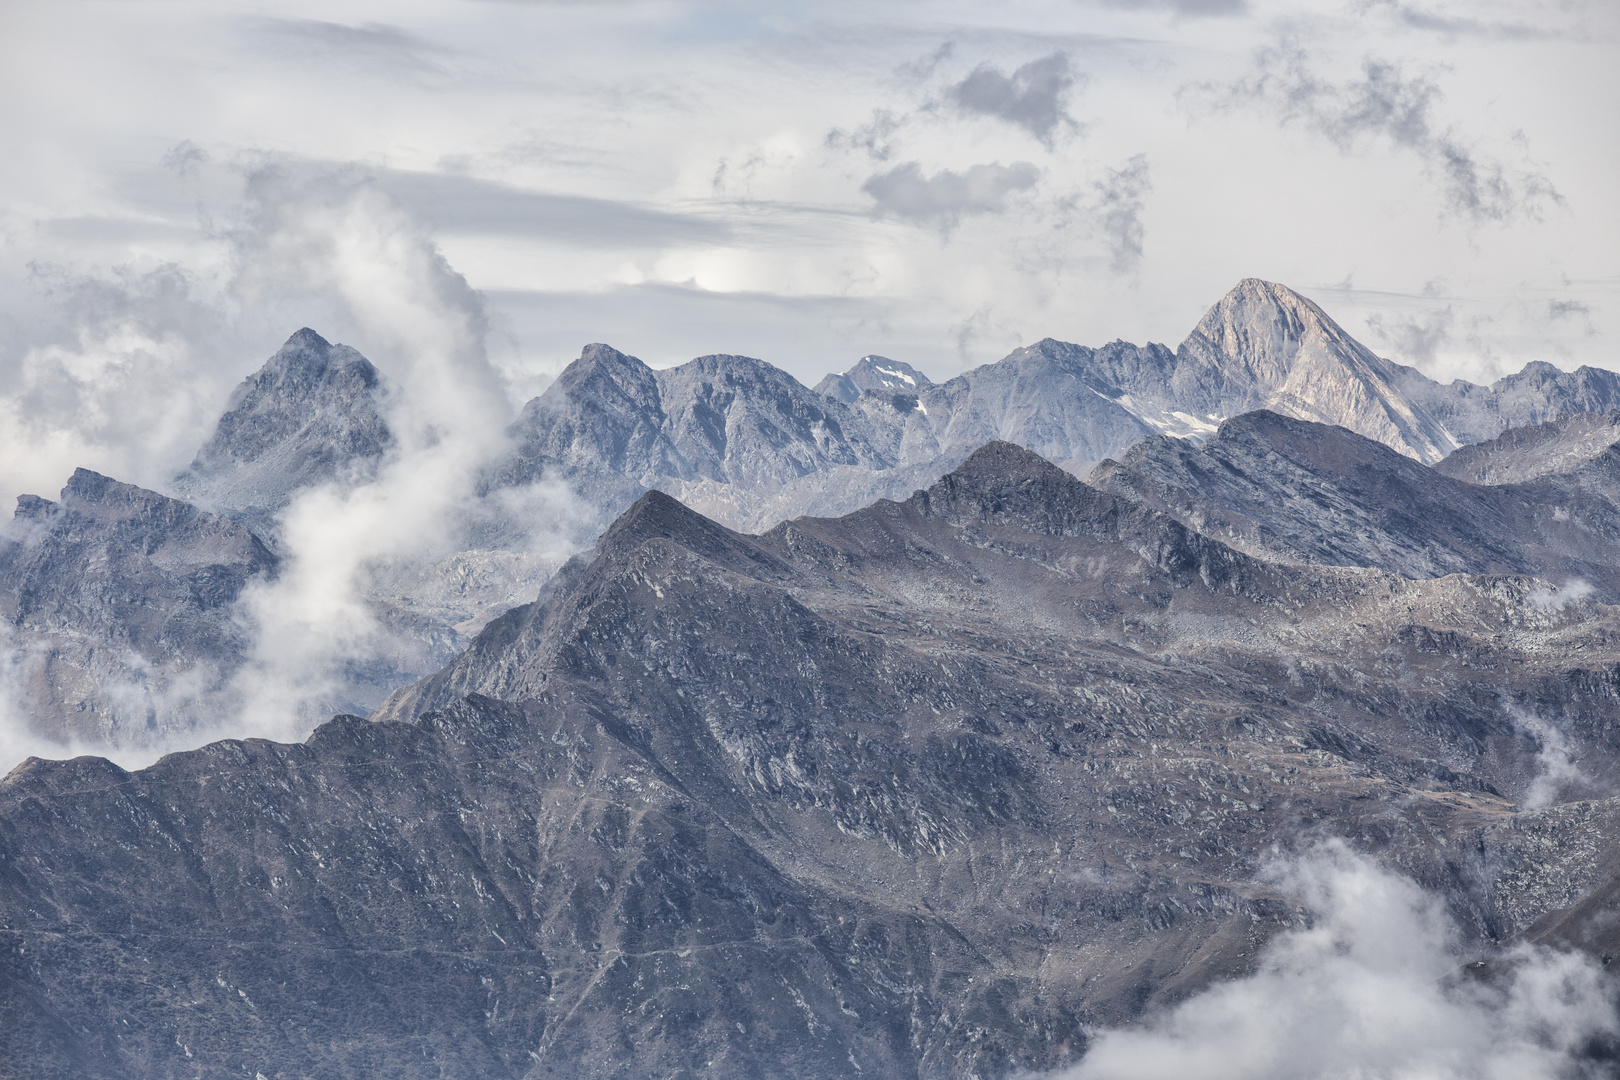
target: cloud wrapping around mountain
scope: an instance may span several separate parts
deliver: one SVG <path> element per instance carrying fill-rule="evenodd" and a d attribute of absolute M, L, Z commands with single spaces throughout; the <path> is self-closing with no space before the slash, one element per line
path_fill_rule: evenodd
<path fill-rule="evenodd" d="M 1309 913 L 1307 925 L 1272 940 L 1253 976 L 1211 988 L 1134 1029 L 1100 1032 L 1079 1067 L 1062 1074 L 1062 1080 L 1325 1080 L 1372 1077 L 1390 1080 L 1562 1080 L 1598 1076 L 1601 1070 L 1582 1056 L 1591 1044 L 1620 1035 L 1613 980 L 1588 956 L 1520 945 L 1482 970 L 1466 968 L 1452 945 L 1457 935 L 1441 904 L 1408 879 L 1381 867 L 1334 841 L 1271 871 L 1271 882 Z"/>

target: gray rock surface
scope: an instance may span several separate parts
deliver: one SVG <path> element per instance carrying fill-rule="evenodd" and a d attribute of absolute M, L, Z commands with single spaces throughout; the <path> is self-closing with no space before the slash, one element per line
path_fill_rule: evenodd
<path fill-rule="evenodd" d="M 1618 610 L 1588 599 L 1546 606 L 1530 577 L 1462 574 L 1416 581 L 1382 570 L 1274 564 L 1232 549 L 1135 500 L 1094 489 L 1017 447 L 997 443 L 918 495 L 835 520 L 799 519 L 755 537 L 729 531 L 659 492 L 649 493 L 528 605 L 492 622 L 454 665 L 396 697 L 374 722 L 340 716 L 300 745 L 225 741 L 130 774 L 97 759 L 25 763 L 0 784 L 0 1061 L 27 1062 L 29 1078 L 152 1075 L 599 1077 L 1006 1076 L 1074 1061 L 1092 1024 L 1116 1024 L 1249 968 L 1267 937 L 1306 918 L 1256 871 L 1273 846 L 1338 835 L 1441 892 L 1475 957 L 1516 939 L 1558 940 L 1610 956 L 1620 942 L 1607 910 L 1620 806 L 1605 796 L 1620 775 Z M 1541 773 L 1540 747 L 1514 718 L 1530 713 L 1557 727 L 1582 768 L 1544 811 L 1516 805 Z"/>
<path fill-rule="evenodd" d="M 1582 470 L 1620 442 L 1620 414 L 1577 413 L 1558 420 L 1510 429 L 1494 439 L 1458 449 L 1435 466 L 1436 471 L 1453 478 L 1477 484 L 1514 484 L 1552 474 L 1573 473 Z"/>
<path fill-rule="evenodd" d="M 30 726 L 40 735 L 89 743 L 137 745 L 192 728 L 208 729 L 224 705 L 221 697 L 248 644 L 247 634 L 234 618 L 233 604 L 249 582 L 274 577 L 278 560 L 245 526 L 187 504 L 80 468 L 53 502 L 29 494 L 20 498 L 8 539 L 0 540 L 0 615 L 9 629 L 10 649 L 20 657 L 21 691 Z"/>

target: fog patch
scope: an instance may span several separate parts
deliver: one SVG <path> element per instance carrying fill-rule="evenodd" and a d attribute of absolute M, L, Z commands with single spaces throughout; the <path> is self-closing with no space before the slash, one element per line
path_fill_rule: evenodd
<path fill-rule="evenodd" d="M 1595 587 L 1585 579 L 1573 578 L 1557 586 L 1542 584 L 1535 585 L 1526 595 L 1526 602 L 1532 607 L 1540 611 L 1553 613 L 1560 612 L 1585 600 L 1595 593 Z M 1569 514 L 1562 508 L 1554 508 L 1554 520 L 1568 520 Z"/>
<path fill-rule="evenodd" d="M 1489 962 L 1489 979 L 1473 975 L 1440 900 L 1335 841 L 1317 848 L 1296 862 L 1276 864 L 1265 877 L 1309 913 L 1309 927 L 1284 933 L 1270 942 L 1254 975 L 1211 988 L 1135 1028 L 1097 1032 L 1081 1065 L 1063 1074 L 1064 1080 L 1362 1080 L 1563 1080 L 1607 1074 L 1581 1057 L 1593 1041 L 1620 1034 L 1615 982 L 1586 956 L 1522 944 Z"/>

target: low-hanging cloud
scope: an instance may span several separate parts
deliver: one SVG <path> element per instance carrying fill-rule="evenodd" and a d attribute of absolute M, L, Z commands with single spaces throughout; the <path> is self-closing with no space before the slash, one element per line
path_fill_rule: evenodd
<path fill-rule="evenodd" d="M 989 65 L 981 65 L 960 82 L 948 88 L 948 97 L 962 112 L 995 117 L 1026 130 L 1049 148 L 1057 134 L 1065 130 L 1077 131 L 1080 127 L 1067 111 L 1069 95 L 1081 78 L 1073 70 L 1069 57 L 1061 51 L 1023 65 L 1008 75 Z"/>
<path fill-rule="evenodd" d="M 1516 731 L 1535 746 L 1535 771 L 1523 792 L 1520 801 L 1525 810 L 1542 809 L 1574 794 L 1592 794 L 1595 782 L 1580 767 L 1575 747 L 1557 724 L 1516 707 L 1508 713 Z"/>
<path fill-rule="evenodd" d="M 1063 1074 L 1063 1080 L 1309 1080 L 1563 1080 L 1609 1074 L 1585 1057 L 1591 1044 L 1620 1034 L 1614 981 L 1584 955 L 1521 945 L 1491 960 L 1484 978 L 1469 971 L 1441 902 L 1410 881 L 1333 842 L 1270 872 L 1271 883 L 1311 913 L 1310 925 L 1272 940 L 1254 975 L 1213 987 L 1135 1029 L 1100 1032 L 1077 1068 Z"/>
<path fill-rule="evenodd" d="M 1446 213 L 1474 223 L 1504 223 L 1522 217 L 1536 218 L 1564 200 L 1550 179 L 1529 161 L 1516 168 L 1477 147 L 1474 140 L 1437 118 L 1437 107 L 1445 95 L 1432 73 L 1409 74 L 1400 64 L 1370 56 L 1362 61 L 1360 77 L 1336 81 L 1319 73 L 1312 55 L 1297 42 L 1287 40 L 1257 50 L 1252 74 L 1223 87 L 1201 87 L 1220 107 L 1257 106 L 1273 113 L 1286 125 L 1299 125 L 1334 143 L 1342 152 L 1353 153 L 1378 139 L 1414 155 L 1439 185 Z"/>
<path fill-rule="evenodd" d="M 931 176 L 924 175 L 920 163 L 913 161 L 868 178 L 861 190 L 874 199 L 880 212 L 915 222 L 952 226 L 964 216 L 1002 211 L 1010 194 L 1032 189 L 1040 179 L 1040 169 L 1028 162 L 1015 162 L 1005 167 L 999 163 L 975 165 L 962 172 L 943 170 Z"/>

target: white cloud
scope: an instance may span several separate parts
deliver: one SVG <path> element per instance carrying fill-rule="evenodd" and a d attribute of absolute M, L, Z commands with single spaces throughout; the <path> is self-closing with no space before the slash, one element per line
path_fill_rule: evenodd
<path fill-rule="evenodd" d="M 1613 980 L 1585 956 L 1522 945 L 1490 960 L 1485 978 L 1467 969 L 1442 904 L 1408 879 L 1384 869 L 1335 842 L 1273 872 L 1273 884 L 1310 912 L 1310 924 L 1272 939 L 1254 975 L 1212 987 L 1135 1029 L 1099 1032 L 1078 1067 L 1064 1074 L 1064 1080 L 1461 1080 L 1558 1080 L 1605 1075 L 1604 1067 L 1580 1057 L 1595 1037 L 1620 1034 Z"/>

